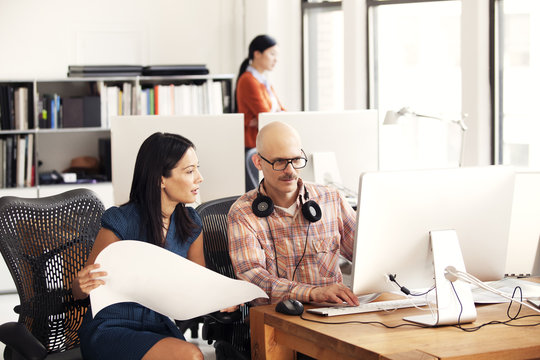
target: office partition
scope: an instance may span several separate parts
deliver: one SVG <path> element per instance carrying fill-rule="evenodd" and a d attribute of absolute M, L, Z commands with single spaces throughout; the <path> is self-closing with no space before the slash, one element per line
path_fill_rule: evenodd
<path fill-rule="evenodd" d="M 154 115 L 132 116 L 119 116 L 111 118 L 111 137 L 112 179 L 115 204 L 119 205 L 128 201 L 136 157 L 140 146 L 147 137 L 156 132 L 167 132 L 179 134 L 189 139 L 195 144 L 200 166 L 200 171 L 204 179 L 200 187 L 200 198 L 201 202 L 229 196 L 243 194 L 245 187 L 244 157 L 243 114 L 223 114 L 221 115 L 165 116 Z"/>
<path fill-rule="evenodd" d="M 357 192 L 359 177 L 362 172 L 379 170 L 379 133 L 378 116 L 376 110 L 353 110 L 355 111 L 317 112 L 292 112 L 264 113 L 259 115 L 259 128 L 273 121 L 278 120 L 290 124 L 300 133 L 304 150 L 309 157 L 308 166 L 302 170 L 302 176 L 305 180 L 323 183 L 333 183 L 353 192 Z M 339 173 L 339 177 L 335 172 L 336 167 Z"/>

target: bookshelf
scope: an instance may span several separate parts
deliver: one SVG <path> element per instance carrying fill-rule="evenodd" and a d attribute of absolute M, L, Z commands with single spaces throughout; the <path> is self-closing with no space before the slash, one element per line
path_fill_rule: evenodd
<path fill-rule="evenodd" d="M 28 197 L 48 196 L 76 187 L 87 187 L 95 190 L 101 197 L 107 207 L 113 204 L 110 170 L 110 116 L 123 115 L 181 115 L 218 114 L 232 112 L 232 74 L 216 75 L 167 76 L 82 77 L 78 78 L 17 80 L 0 80 L 0 196 L 10 195 Z M 99 171 L 78 179 L 79 183 L 58 184 L 46 175 L 54 171 L 60 173 L 71 167 L 71 160 L 78 157 L 92 157 L 100 160 Z"/>

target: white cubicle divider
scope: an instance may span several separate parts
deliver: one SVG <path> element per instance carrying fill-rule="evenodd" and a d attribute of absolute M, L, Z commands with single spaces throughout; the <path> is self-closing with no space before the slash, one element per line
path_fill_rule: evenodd
<path fill-rule="evenodd" d="M 387 170 L 434 169 L 439 168 L 454 168 L 459 166 L 462 136 L 460 127 L 455 124 L 427 118 L 406 118 L 401 122 L 394 124 L 382 124 L 380 130 L 380 170 Z M 467 146 L 466 139 L 463 146 Z"/>
<path fill-rule="evenodd" d="M 352 111 L 320 112 L 290 112 L 268 113 L 259 114 L 259 128 L 273 121 L 278 120 L 290 124 L 298 131 L 302 139 L 303 148 L 311 162 L 302 172 L 302 177 L 309 181 L 319 180 L 321 172 L 323 182 L 335 181 L 340 178 L 342 183 L 337 185 L 356 193 L 358 189 L 359 177 L 361 173 L 369 171 L 377 171 L 379 167 L 379 127 L 377 110 L 350 110 Z M 335 158 L 339 172 L 339 176 L 333 175 L 335 164 L 327 160 Z M 328 165 L 328 173 L 325 177 L 325 171 L 316 166 L 320 163 Z M 324 155 L 318 164 L 313 164 L 313 154 L 317 162 L 317 155 Z M 327 155 L 332 152 L 334 156 Z M 325 178 L 331 181 L 324 181 Z"/>
<path fill-rule="evenodd" d="M 195 145 L 200 165 L 200 171 L 204 179 L 200 187 L 200 201 L 204 202 L 218 198 L 242 194 L 245 190 L 243 114 L 223 114 L 215 115 L 171 116 L 153 115 L 131 116 L 117 116 L 111 118 L 111 137 L 112 177 L 114 200 L 116 205 L 128 202 L 136 156 L 140 146 L 147 137 L 156 132 L 166 132 L 179 134 L 191 140 Z"/>
<path fill-rule="evenodd" d="M 522 172 L 518 171 L 516 174 L 513 201 L 512 214 L 510 226 L 506 268 L 505 273 L 511 275 L 531 275 L 536 276 L 540 275 L 540 176 L 540 172 Z"/>

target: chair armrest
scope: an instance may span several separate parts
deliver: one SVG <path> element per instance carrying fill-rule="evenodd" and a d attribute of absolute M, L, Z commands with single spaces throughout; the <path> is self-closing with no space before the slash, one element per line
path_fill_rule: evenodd
<path fill-rule="evenodd" d="M 21 355 L 26 359 L 31 360 L 43 360 L 47 355 L 47 350 L 30 332 L 24 325 L 16 322 L 11 322 L 0 325 L 0 341 L 10 347 Z"/>

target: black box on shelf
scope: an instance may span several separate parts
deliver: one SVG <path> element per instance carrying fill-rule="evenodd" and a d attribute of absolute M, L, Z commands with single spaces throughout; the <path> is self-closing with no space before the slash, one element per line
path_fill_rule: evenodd
<path fill-rule="evenodd" d="M 108 77 L 137 76 L 141 75 L 143 67 L 140 65 L 68 65 L 68 77 Z"/>
<path fill-rule="evenodd" d="M 198 64 L 192 65 L 155 65 L 145 66 L 142 71 L 143 76 L 162 76 L 195 75 L 206 75 L 210 73 L 206 65 Z"/>
<path fill-rule="evenodd" d="M 83 99 L 83 122 L 82 126 L 87 127 L 101 127 L 101 117 L 100 100 L 100 96 L 85 96 Z"/>
<path fill-rule="evenodd" d="M 79 97 L 74 97 L 70 98 L 63 98 L 63 128 L 77 128 L 83 126 L 83 118 L 84 114 L 83 107 L 83 98 Z"/>

